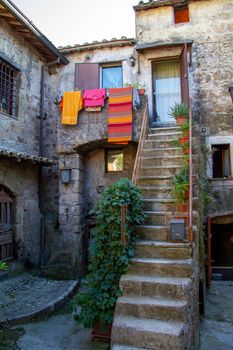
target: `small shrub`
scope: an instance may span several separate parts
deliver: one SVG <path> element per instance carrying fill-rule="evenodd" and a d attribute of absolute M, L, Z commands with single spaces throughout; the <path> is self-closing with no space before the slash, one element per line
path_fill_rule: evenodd
<path fill-rule="evenodd" d="M 0 271 L 4 271 L 7 270 L 8 267 L 6 263 L 1 261 L 0 262 Z"/>
<path fill-rule="evenodd" d="M 175 118 L 182 116 L 185 117 L 189 117 L 189 107 L 185 104 L 182 102 L 180 103 L 175 103 L 173 107 L 171 107 L 169 111 L 169 115 Z"/>
<path fill-rule="evenodd" d="M 137 225 L 143 223 L 144 219 L 144 214 L 142 210 L 140 192 L 128 179 L 124 178 L 113 184 L 103 192 L 95 210 L 97 221 L 97 225 L 94 234 L 95 243 L 93 256 L 89 264 L 89 274 L 87 278 L 88 291 L 77 296 L 77 304 L 81 310 L 77 318 L 86 328 L 93 328 L 98 321 L 107 324 L 111 324 L 113 318 L 116 301 L 121 292 L 119 286 L 119 282 L 121 275 L 127 272 L 130 258 L 134 252 L 135 230 Z M 124 203 L 128 205 L 126 217 L 126 245 L 122 245 L 121 240 L 121 207 Z"/>

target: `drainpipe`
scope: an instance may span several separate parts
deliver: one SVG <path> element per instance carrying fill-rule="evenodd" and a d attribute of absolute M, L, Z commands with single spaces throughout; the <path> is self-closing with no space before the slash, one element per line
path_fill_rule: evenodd
<path fill-rule="evenodd" d="M 44 220 L 43 205 L 43 201 L 42 196 L 43 192 L 42 184 L 43 186 L 43 165 L 40 165 L 39 170 L 39 181 L 38 185 L 39 205 L 39 209 L 41 214 L 40 225 L 40 253 L 39 264 L 40 268 L 43 268 L 45 264 L 45 235 Z M 45 114 L 44 111 L 44 96 L 45 98 L 44 89 L 44 82 L 45 68 L 43 65 L 41 68 L 40 96 L 40 114 L 39 116 L 40 120 L 39 141 L 39 156 L 41 157 L 45 156 L 44 155 L 43 130 L 44 128 L 43 122 Z"/>

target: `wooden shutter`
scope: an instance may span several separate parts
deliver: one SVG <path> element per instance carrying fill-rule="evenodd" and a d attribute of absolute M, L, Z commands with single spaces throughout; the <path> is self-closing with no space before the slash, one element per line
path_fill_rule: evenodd
<path fill-rule="evenodd" d="M 188 66 L 187 53 L 188 55 L 187 49 L 187 45 L 185 45 L 182 51 L 181 56 L 181 65 L 180 63 L 181 71 L 181 94 L 182 102 L 188 105 L 189 105 L 189 90 L 188 71 Z"/>
<path fill-rule="evenodd" d="M 75 90 L 84 90 L 95 89 L 99 88 L 99 64 L 97 63 L 76 63 L 75 66 L 75 81 L 74 86 Z"/>
<path fill-rule="evenodd" d="M 189 22 L 189 11 L 188 7 L 183 7 L 185 8 L 174 8 L 174 12 L 175 22 L 176 24 L 181 23 Z"/>

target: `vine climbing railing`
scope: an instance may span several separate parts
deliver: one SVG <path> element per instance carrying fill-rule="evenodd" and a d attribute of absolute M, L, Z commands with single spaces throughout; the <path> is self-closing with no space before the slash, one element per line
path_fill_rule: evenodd
<path fill-rule="evenodd" d="M 189 241 L 193 242 L 193 163 L 192 144 L 192 111 L 191 102 L 190 100 L 189 115 L 189 229 L 188 227 L 189 235 Z"/>
<path fill-rule="evenodd" d="M 148 121 L 148 103 L 146 103 L 146 104 L 143 116 L 142 123 L 139 140 L 136 156 L 134 166 L 132 178 L 132 182 L 135 186 L 138 176 L 138 174 L 140 163 L 141 152 L 143 144 L 144 141 L 149 128 Z"/>

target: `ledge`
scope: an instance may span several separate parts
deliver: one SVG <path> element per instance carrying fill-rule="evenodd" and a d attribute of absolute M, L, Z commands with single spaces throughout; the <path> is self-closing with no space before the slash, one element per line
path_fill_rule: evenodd
<path fill-rule="evenodd" d="M 10 158 L 14 160 L 19 162 L 24 161 L 28 161 L 34 163 L 34 164 L 37 163 L 48 166 L 56 163 L 56 160 L 49 159 L 45 157 L 42 157 L 25 153 L 23 152 L 18 152 L 0 147 L 0 158 Z"/>

